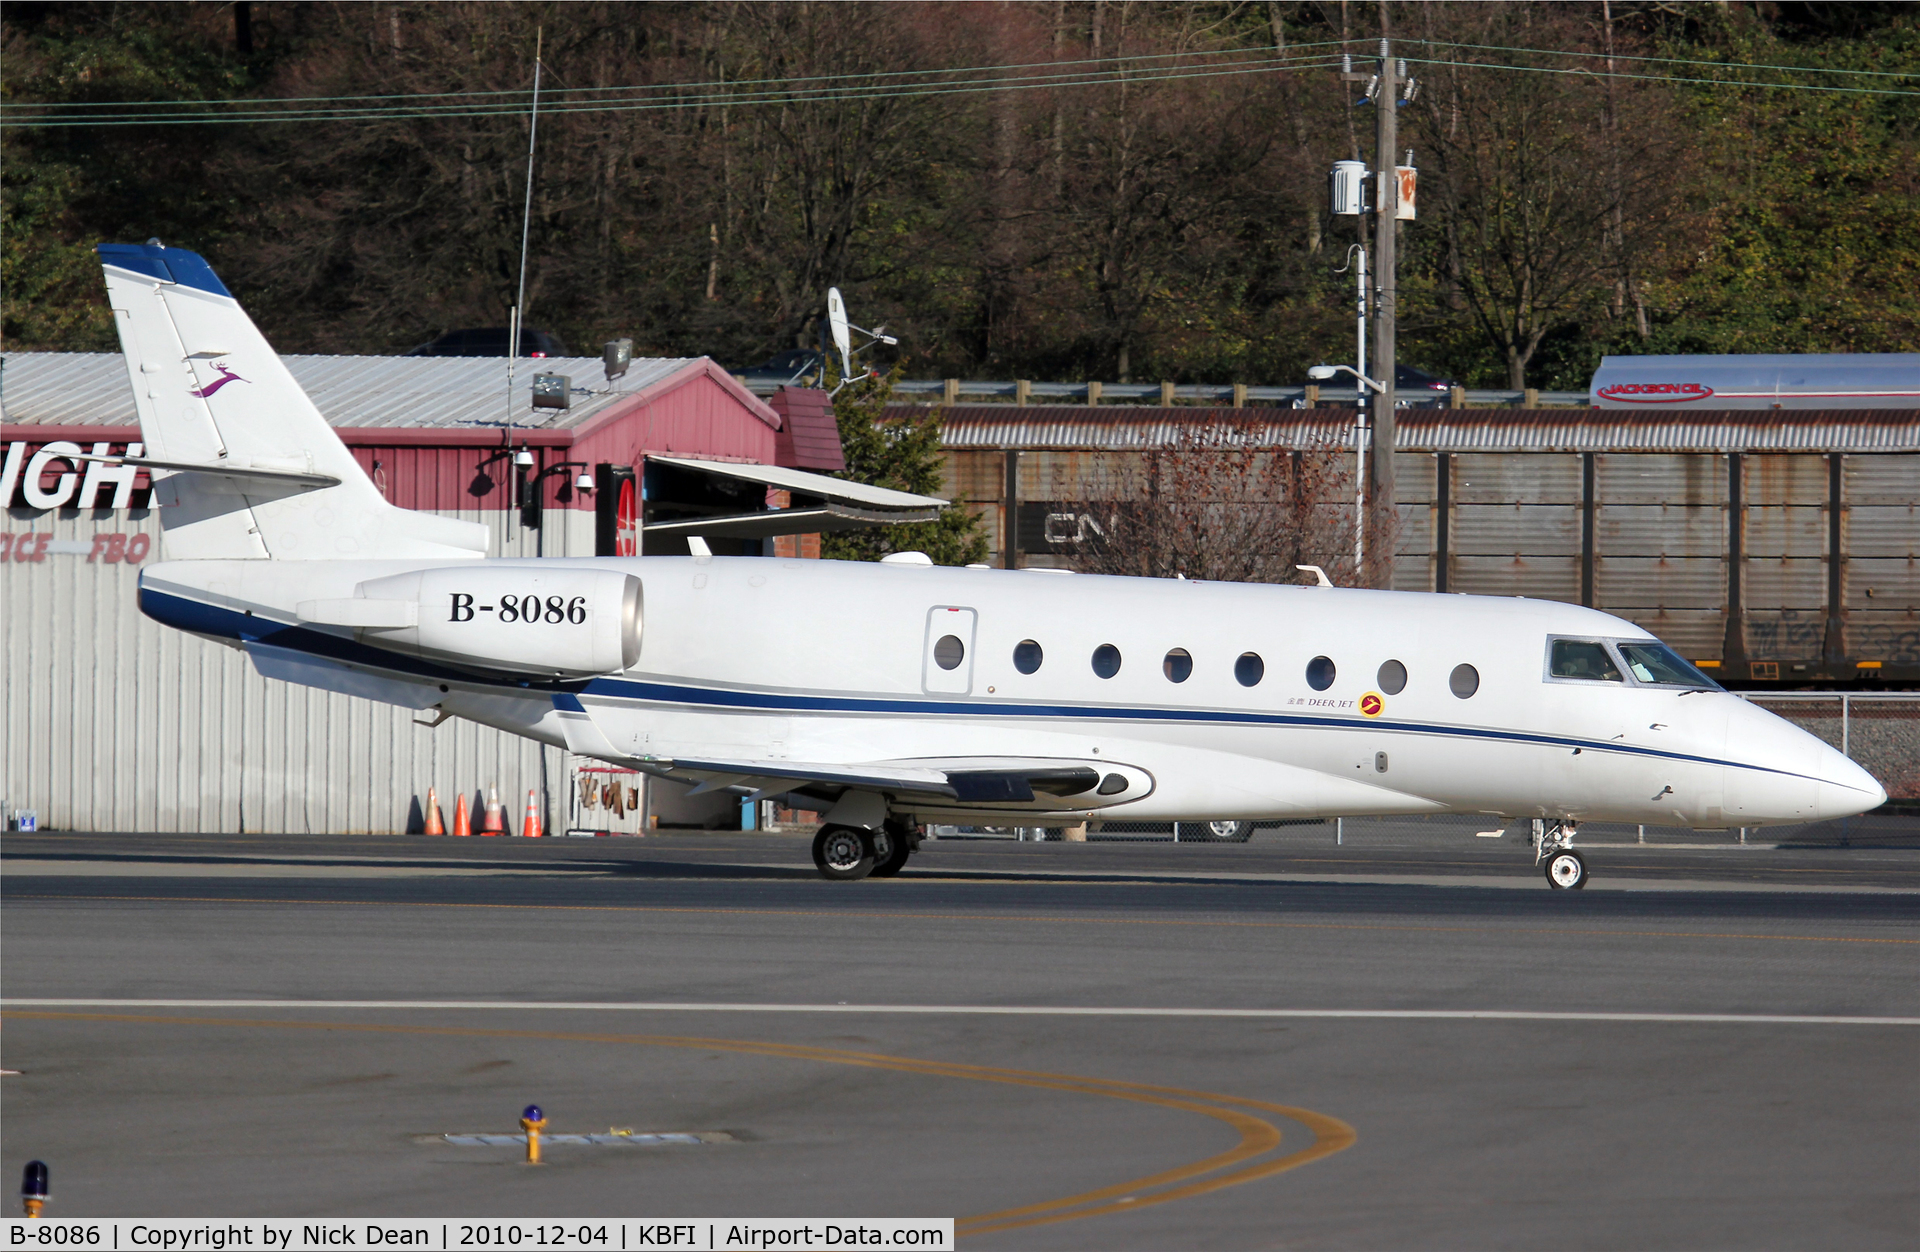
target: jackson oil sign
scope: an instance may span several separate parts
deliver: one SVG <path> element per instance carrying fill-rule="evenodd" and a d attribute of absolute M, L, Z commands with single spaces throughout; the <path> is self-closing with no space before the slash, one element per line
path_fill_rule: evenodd
<path fill-rule="evenodd" d="M 1652 383 L 1617 383 L 1600 388 L 1597 393 L 1600 398 L 1624 403 L 1665 404 L 1687 403 L 1711 397 L 1714 393 L 1712 388 L 1703 384 L 1689 382 L 1673 383 L 1656 382 Z"/>

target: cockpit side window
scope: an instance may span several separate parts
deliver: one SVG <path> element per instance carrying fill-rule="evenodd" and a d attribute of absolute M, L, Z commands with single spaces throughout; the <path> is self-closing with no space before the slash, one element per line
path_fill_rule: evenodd
<path fill-rule="evenodd" d="M 1618 645 L 1628 668 L 1637 682 L 1648 684 L 1685 686 L 1692 688 L 1717 690 L 1719 685 L 1666 646 L 1658 643 L 1623 643 Z"/>
<path fill-rule="evenodd" d="M 1597 641 L 1566 639 L 1555 639 L 1550 645 L 1549 676 L 1558 679 L 1623 682 L 1623 677 L 1604 644 Z"/>

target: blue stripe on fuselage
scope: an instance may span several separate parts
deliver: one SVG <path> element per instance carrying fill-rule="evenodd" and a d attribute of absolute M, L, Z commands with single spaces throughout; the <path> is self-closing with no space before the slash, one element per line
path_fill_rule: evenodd
<path fill-rule="evenodd" d="M 336 661 L 395 672 L 423 681 L 461 683 L 548 694 L 563 711 L 583 711 L 578 695 L 696 708 L 852 715 L 889 715 L 1100 720 L 1399 732 L 1598 751 L 1699 764 L 1727 766 L 1818 781 L 1817 777 L 1732 760 L 1575 737 L 1460 725 L 1219 710 L 1056 704 L 993 703 L 752 691 L 613 678 L 568 682 L 528 681 L 444 666 L 369 646 L 339 635 L 277 622 L 160 591 L 143 583 L 138 593 L 141 611 L 158 622 L 192 633 L 269 644 Z"/>

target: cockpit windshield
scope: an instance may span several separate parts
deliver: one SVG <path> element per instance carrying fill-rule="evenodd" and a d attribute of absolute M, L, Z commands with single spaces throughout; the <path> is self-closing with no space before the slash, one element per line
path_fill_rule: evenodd
<path fill-rule="evenodd" d="M 1549 672 L 1552 678 L 1594 681 L 1624 682 L 1623 677 L 1603 643 L 1589 640 L 1554 639 L 1551 646 Z"/>
<path fill-rule="evenodd" d="M 1629 671 L 1638 682 L 1646 684 L 1673 685 L 1712 690 L 1719 690 L 1718 684 L 1662 643 L 1625 643 L 1618 644 Z"/>

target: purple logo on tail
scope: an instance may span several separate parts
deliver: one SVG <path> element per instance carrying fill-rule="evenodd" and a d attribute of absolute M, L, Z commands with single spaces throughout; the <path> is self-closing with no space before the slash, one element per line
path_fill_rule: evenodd
<path fill-rule="evenodd" d="M 206 398 L 211 396 L 222 387 L 233 381 L 250 382 L 234 373 L 223 364 L 216 364 L 212 367 L 220 373 L 221 377 L 199 389 L 191 390 L 188 394 L 200 398 Z"/>

